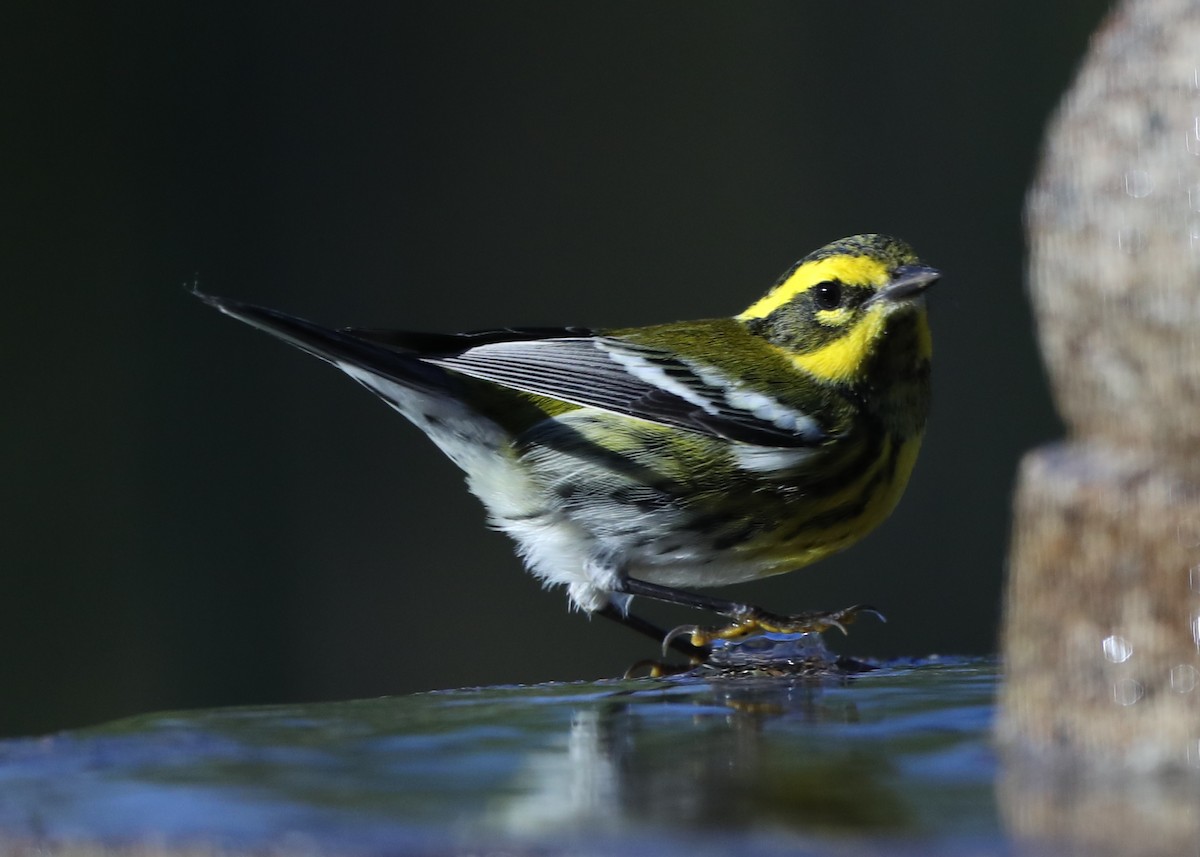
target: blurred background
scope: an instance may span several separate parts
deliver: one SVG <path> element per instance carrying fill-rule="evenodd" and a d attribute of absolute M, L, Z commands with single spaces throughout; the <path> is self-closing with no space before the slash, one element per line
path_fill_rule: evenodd
<path fill-rule="evenodd" d="M 1107 3 L 912 3 L 549 2 L 77 4 L 18 0 L 0 9 L 5 75 L 2 199 L 5 312 L 2 441 L 0 734 L 31 734 L 164 708 L 362 697 L 470 685 L 616 676 L 655 646 L 614 625 L 567 612 L 564 593 L 540 589 L 462 486 L 461 476 L 412 426 L 334 369 L 202 307 L 184 285 L 271 305 L 327 323 L 458 331 L 506 324 L 620 326 L 735 313 L 761 294 L 794 259 L 841 235 L 884 230 L 904 237 L 947 275 L 932 295 L 936 403 L 921 462 L 896 515 L 854 550 L 796 574 L 723 591 L 783 611 L 871 602 L 888 614 L 887 625 L 866 621 L 829 641 L 840 652 L 881 657 L 994 651 L 1007 537 L 1010 489 L 1020 452 L 1059 434 L 1038 361 L 1023 283 L 1021 208 L 1044 126 Z M 696 617 L 645 604 L 647 614 L 669 625 Z"/>

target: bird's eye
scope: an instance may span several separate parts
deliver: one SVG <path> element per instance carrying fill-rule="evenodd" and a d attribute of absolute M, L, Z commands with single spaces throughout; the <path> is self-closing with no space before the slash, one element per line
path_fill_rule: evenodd
<path fill-rule="evenodd" d="M 842 288 L 840 283 L 836 281 L 826 281 L 818 284 L 814 287 L 814 298 L 816 306 L 821 310 L 831 310 L 837 308 L 842 303 Z"/>

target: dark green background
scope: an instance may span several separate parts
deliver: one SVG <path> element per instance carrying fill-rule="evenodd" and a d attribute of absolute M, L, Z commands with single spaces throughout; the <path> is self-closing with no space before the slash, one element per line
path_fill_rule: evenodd
<path fill-rule="evenodd" d="M 1044 125 L 1106 3 L 680 2 L 357 4 L 6 4 L 0 14 L 4 61 L 3 230 L 3 600 L 0 733 L 39 732 L 156 708 L 370 696 L 439 687 L 611 676 L 654 649 L 621 629 L 568 613 L 562 592 L 543 592 L 484 519 L 455 469 L 403 420 L 332 369 L 214 313 L 184 292 L 186 282 L 333 323 L 454 330 L 509 324 L 627 325 L 734 313 L 750 302 L 794 259 L 831 239 L 867 230 L 898 233 L 947 274 L 933 296 L 936 406 L 923 457 L 898 513 L 858 548 L 801 573 L 725 591 L 784 611 L 869 601 L 888 613 L 888 625 L 865 622 L 834 644 L 846 652 L 881 655 L 990 652 L 995 645 L 1013 471 L 1021 451 L 1058 433 L 1037 359 L 1023 284 L 1021 207 Z M 691 617 L 653 610 L 667 624 Z"/>

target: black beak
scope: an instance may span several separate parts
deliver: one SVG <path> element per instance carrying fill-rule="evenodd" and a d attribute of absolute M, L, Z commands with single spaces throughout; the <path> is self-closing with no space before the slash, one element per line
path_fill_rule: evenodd
<path fill-rule="evenodd" d="M 873 295 L 867 303 L 883 300 L 898 302 L 911 298 L 923 292 L 941 277 L 941 271 L 928 266 L 915 265 L 903 265 L 896 268 L 890 282 Z"/>

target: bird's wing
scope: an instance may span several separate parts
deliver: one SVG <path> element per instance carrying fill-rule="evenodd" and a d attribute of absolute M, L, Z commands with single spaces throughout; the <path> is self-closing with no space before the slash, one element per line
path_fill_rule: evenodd
<path fill-rule="evenodd" d="M 514 389 L 765 448 L 797 448 L 817 446 L 828 436 L 816 419 L 765 394 L 748 390 L 715 367 L 618 336 L 595 335 L 581 328 L 515 328 L 459 334 L 433 334 L 348 328 L 336 331 L 271 309 L 195 292 L 198 297 L 225 312 L 345 369 L 349 366 L 406 385 L 438 391 L 445 385 L 437 370 L 447 370 Z"/>
<path fill-rule="evenodd" d="M 813 416 L 796 411 L 767 395 L 748 390 L 715 368 L 670 352 L 617 337 L 557 335 L 524 336 L 513 330 L 519 338 L 491 339 L 456 352 L 419 355 L 422 361 L 506 387 L 736 441 L 768 447 L 805 447 L 820 444 L 827 436 Z"/>

